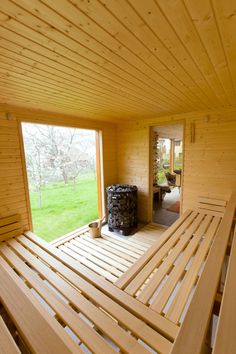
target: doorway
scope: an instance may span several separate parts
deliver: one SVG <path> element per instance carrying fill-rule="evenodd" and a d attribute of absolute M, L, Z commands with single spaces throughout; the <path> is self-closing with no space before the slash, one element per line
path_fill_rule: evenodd
<path fill-rule="evenodd" d="M 152 141 L 151 152 L 153 164 L 152 165 L 152 222 L 169 227 L 177 220 L 180 214 L 183 172 L 183 124 L 175 124 L 171 125 L 166 125 L 152 127 Z"/>
<path fill-rule="evenodd" d="M 99 210 L 99 180 L 98 165 L 99 155 L 98 132 L 94 130 L 81 129 L 42 124 L 22 123 L 22 132 L 26 162 L 33 228 L 35 233 L 47 241 L 51 241 L 76 229 L 98 218 Z"/>

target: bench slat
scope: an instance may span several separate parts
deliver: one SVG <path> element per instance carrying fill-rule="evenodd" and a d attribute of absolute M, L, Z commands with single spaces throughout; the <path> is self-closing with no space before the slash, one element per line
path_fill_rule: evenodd
<path fill-rule="evenodd" d="M 193 237 L 184 251 L 183 255 L 179 261 L 174 267 L 174 268 L 169 276 L 167 281 L 158 294 L 151 305 L 151 308 L 160 313 L 161 313 L 175 287 L 177 283 L 180 279 L 183 274 L 188 263 L 191 257 L 196 257 L 195 251 L 198 246 L 200 241 L 202 240 L 202 236 L 207 232 L 208 227 L 211 222 L 212 217 L 207 216 L 203 221 Z"/>
<path fill-rule="evenodd" d="M 102 238 L 108 240 L 113 243 L 116 243 L 121 246 L 127 248 L 134 251 L 135 252 L 141 254 L 147 250 L 149 246 L 148 245 L 144 246 L 145 245 L 140 244 L 134 239 L 132 237 L 132 241 L 127 240 L 123 238 L 121 239 L 119 236 L 115 235 L 107 235 L 104 233 L 102 233 Z"/>
<path fill-rule="evenodd" d="M 193 212 L 182 224 L 174 233 L 175 234 L 168 235 L 168 238 L 161 248 L 157 250 L 148 263 L 144 267 L 144 264 L 140 264 L 140 270 L 136 277 L 133 279 L 125 289 L 126 292 L 131 295 L 134 295 L 141 286 L 149 276 L 152 272 L 162 260 L 163 258 L 168 252 L 175 244 L 180 238 L 192 223 L 197 224 L 194 221 L 198 213 Z M 197 223 L 205 216 L 198 216 Z M 153 249 L 156 248 L 155 245 L 154 245 Z"/>
<path fill-rule="evenodd" d="M 67 266 L 65 273 L 68 278 L 68 268 L 70 268 L 73 272 L 74 279 L 80 280 L 78 283 L 81 288 L 82 284 L 86 289 L 89 289 L 88 296 L 96 296 L 96 291 L 92 291 L 94 284 L 104 294 L 106 294 L 118 304 L 122 305 L 123 309 L 128 309 L 125 312 L 126 317 L 130 319 L 130 325 L 133 325 L 134 316 L 128 316 L 128 311 L 136 316 L 148 324 L 149 324 L 160 333 L 172 340 L 174 339 L 178 331 L 178 326 L 167 320 L 155 312 L 144 305 L 101 277 L 71 258 L 41 239 L 40 239 L 31 232 L 26 232 L 27 240 L 33 242 L 34 245 L 39 247 L 47 252 L 48 256 L 53 256 L 54 262 L 58 260 Z M 121 307 L 117 308 L 116 316 L 122 316 L 123 312 Z M 111 314 L 116 308 L 116 306 L 112 307 L 108 309 Z M 107 307 L 109 302 L 106 297 L 107 301 L 104 300 L 103 306 Z M 58 263 L 55 267 L 58 271 Z M 164 338 L 160 338 L 160 344 Z M 86 284 L 83 279 L 87 280 Z M 22 243 L 21 237 L 19 237 L 19 238 Z M 147 340 L 148 338 L 148 332 L 147 334 Z"/>
<path fill-rule="evenodd" d="M 0 297 L 3 304 L 18 330 L 25 342 L 33 352 L 40 353 L 47 353 L 54 354 L 59 353 L 63 354 L 76 353 L 82 353 L 82 350 L 77 346 L 60 326 L 55 319 L 51 317 L 36 299 L 30 291 L 0 255 L 0 283 L 5 285 L 1 289 Z"/>
<path fill-rule="evenodd" d="M 26 249 L 21 244 L 15 240 L 11 240 L 9 243 L 12 248 L 38 272 L 54 287 L 59 290 L 66 299 L 76 308 L 80 311 L 97 326 L 100 330 L 104 332 L 122 348 L 127 351 L 130 350 L 130 346 L 136 342 L 125 332 L 117 326 L 115 322 L 108 317 L 87 299 L 63 278 L 57 274 Z M 68 280 L 74 279 L 74 274 L 68 269 L 64 268 L 63 265 L 56 262 L 51 262 L 50 257 L 45 256 L 41 253 L 38 253 L 43 260 L 60 269 L 64 276 L 67 271 Z M 93 338 L 93 337 L 86 343 L 89 347 L 94 346 L 90 342 Z M 98 292 L 91 287 L 89 291 Z M 84 340 L 84 335 L 82 332 L 81 336 Z M 99 301 L 95 297 L 96 302 Z M 79 327 L 76 331 L 80 331 Z M 63 273 L 63 268 L 66 270 Z"/>
<path fill-rule="evenodd" d="M 200 209 L 215 211 L 223 213 L 225 212 L 225 207 L 213 205 L 206 204 L 204 203 L 200 203 L 198 207 Z"/>
<path fill-rule="evenodd" d="M 184 307 L 193 287 L 196 282 L 200 269 L 205 258 L 208 250 L 211 244 L 212 240 L 215 235 L 217 229 L 221 220 L 221 219 L 215 216 L 208 230 L 205 238 L 200 246 L 197 254 L 192 263 L 190 268 L 182 281 L 181 286 L 178 292 L 172 302 L 167 312 L 166 317 L 177 324 L 183 311 Z"/>
<path fill-rule="evenodd" d="M 223 216 L 225 212 L 225 208 L 227 204 L 227 202 L 223 200 L 214 199 L 210 198 L 199 197 L 198 199 L 197 208 L 198 206 L 197 210 L 200 212 L 203 212 L 209 215 L 223 217 Z"/>
<path fill-rule="evenodd" d="M 108 354 L 115 353 L 112 349 L 92 328 L 87 325 L 69 305 L 69 301 L 67 303 L 61 300 L 51 288 L 47 286 L 45 282 L 32 270 L 25 264 L 23 260 L 16 255 L 8 246 L 0 246 L 0 253 L 3 254 L 12 265 L 27 281 L 47 303 L 74 332 L 88 347 L 91 351 L 96 352 L 96 350 L 102 353 L 103 352 Z M 60 278 L 43 264 L 40 264 L 40 261 L 36 260 L 38 270 L 47 279 Z M 66 286 L 66 282 L 59 279 L 57 284 L 59 289 Z M 29 256 L 24 258 L 27 262 L 33 258 Z M 10 244 L 15 245 L 18 243 L 13 239 Z M 19 251 L 23 249 L 23 247 L 16 247 Z M 21 252 L 21 257 L 26 252 Z M 31 262 L 32 266 L 35 263 Z M 51 278 L 49 275 L 51 272 Z"/>
<path fill-rule="evenodd" d="M 118 261 L 106 255 L 106 256 L 102 253 L 88 246 L 86 243 L 80 242 L 80 237 L 79 239 L 73 240 L 70 241 L 70 244 L 72 244 L 84 251 L 92 255 L 110 265 L 121 271 L 121 273 L 126 271 L 128 268 L 129 267 L 125 266 Z"/>
<path fill-rule="evenodd" d="M 168 353 L 172 343 L 156 332 L 154 331 L 143 322 L 124 309 L 115 302 L 78 275 L 69 269 L 62 263 L 54 257 L 53 257 L 44 250 L 28 239 L 26 237 L 20 236 L 19 241 L 38 257 L 55 269 L 58 273 L 76 287 L 76 296 L 80 298 L 78 290 L 82 292 L 84 295 L 104 309 L 120 323 L 133 332 L 136 336 L 145 341 L 149 345 L 162 353 Z M 120 329 L 115 326 L 113 335 L 117 334 L 113 339 L 120 345 L 125 346 L 129 344 L 130 338 L 127 334 L 120 332 Z M 107 325 L 106 331 L 108 336 L 111 336 L 111 329 L 113 328 L 111 325 Z M 16 240 L 10 240 L 8 244 L 15 247 Z M 104 318 L 102 322 L 98 323 L 98 327 L 103 326 Z M 126 348 L 127 353 L 132 351 Z M 89 311 L 85 314 L 89 317 Z M 109 283 L 102 278 L 108 285 Z M 82 307 L 81 309 L 82 313 L 84 311 Z M 24 258 L 28 259 L 29 255 Z M 21 253 L 24 252 L 21 248 Z M 34 266 L 36 264 L 34 260 Z M 69 296 L 68 292 L 67 296 Z"/>
<path fill-rule="evenodd" d="M 172 266 L 176 259 L 184 249 L 192 237 L 194 232 L 196 232 L 199 226 L 203 221 L 205 215 L 198 215 L 186 232 L 182 235 L 176 245 L 172 249 L 172 246 L 166 250 L 167 257 L 164 253 L 163 256 L 167 258 L 163 259 L 161 256 L 160 259 L 162 263 L 148 283 L 141 292 L 137 298 L 144 303 L 147 303 L 150 298 L 154 293 L 159 286 L 161 282 Z M 157 262 L 156 266 L 160 265 Z M 174 241 L 174 238 L 170 239 Z M 164 249 L 165 245 L 164 247 L 162 249 Z"/>
<path fill-rule="evenodd" d="M 227 205 L 225 214 L 219 227 L 216 236 L 209 253 L 204 269 L 200 278 L 195 292 L 184 320 L 174 344 L 171 354 L 181 354 L 185 353 L 192 354 L 200 354 L 205 338 L 209 322 L 211 317 L 211 313 L 220 276 L 220 274 L 226 251 L 235 212 L 236 204 L 236 192 L 234 192 Z"/>
<path fill-rule="evenodd" d="M 0 353 L 3 354 L 20 354 L 20 351 L 17 346 L 8 329 L 3 320 L 1 316 L 0 317 Z"/>
<path fill-rule="evenodd" d="M 204 197 L 198 197 L 198 203 L 203 203 L 219 206 L 223 206 L 224 208 L 227 204 L 228 203 L 224 200 L 210 198 Z"/>
<path fill-rule="evenodd" d="M 115 285 L 121 289 L 125 289 L 132 279 L 134 279 L 139 272 L 143 268 L 162 246 L 170 237 L 181 226 L 190 215 L 193 211 L 187 210 L 181 217 L 181 218 L 176 221 L 166 232 L 164 232 L 155 244 L 148 249 L 143 256 L 140 257 L 129 270 L 125 273 L 116 281 Z"/>
<path fill-rule="evenodd" d="M 223 293 L 223 297 L 219 316 L 219 320 L 217 329 L 216 334 L 216 338 L 213 351 L 213 354 L 229 354 L 236 353 L 236 296 L 236 284 L 235 280 L 236 260 L 236 227 L 235 225 L 234 236 L 230 256 L 230 260 L 229 262 L 225 285 L 225 289 Z"/>
<path fill-rule="evenodd" d="M 206 209 L 197 208 L 197 210 L 199 213 L 203 213 L 207 215 L 217 216 L 222 218 L 224 216 L 224 212 L 220 212 Z"/>
<path fill-rule="evenodd" d="M 92 254 L 89 252 L 88 252 L 81 247 L 78 247 L 72 240 L 70 243 L 66 243 L 65 246 L 70 249 L 74 251 L 76 254 L 74 258 L 78 259 L 79 261 L 80 257 L 84 257 L 102 268 L 107 271 L 113 275 L 114 275 L 117 277 L 122 276 L 120 275 L 124 274 L 115 267 L 107 263 L 106 260 L 102 260 L 98 257 L 96 257 Z"/>
<path fill-rule="evenodd" d="M 108 258 L 114 259 L 116 261 L 127 267 L 129 267 L 131 266 L 133 262 L 128 261 L 122 257 L 119 256 L 113 253 L 112 252 L 100 247 L 100 244 L 98 247 L 97 241 L 93 239 L 84 235 L 81 235 L 81 237 L 75 239 L 75 241 L 79 242 L 80 245 L 81 243 L 90 249 L 92 249 L 98 252 Z"/>
<path fill-rule="evenodd" d="M 63 245 L 59 246 L 59 249 L 73 258 L 77 260 L 82 264 L 83 264 L 96 273 L 101 275 L 106 279 L 112 282 L 114 282 L 117 278 L 117 277 L 113 275 L 108 271 L 91 261 L 85 257 L 80 255 L 74 251 L 74 250 L 69 247 L 66 247 L 66 245 Z"/>

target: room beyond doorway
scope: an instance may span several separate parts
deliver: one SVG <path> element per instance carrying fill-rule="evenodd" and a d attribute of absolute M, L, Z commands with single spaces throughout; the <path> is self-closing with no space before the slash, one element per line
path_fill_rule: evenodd
<path fill-rule="evenodd" d="M 96 158 L 98 153 L 97 134 L 96 130 L 89 130 L 56 126 L 43 124 L 22 123 L 22 129 L 29 189 L 33 229 L 36 234 L 47 241 L 51 241 L 76 229 L 98 218 L 98 184 Z"/>
<path fill-rule="evenodd" d="M 152 221 L 155 223 L 167 226 L 172 225 L 178 218 L 180 214 L 182 181 L 183 171 L 183 124 L 175 124 L 171 125 L 167 125 L 152 127 L 152 143 L 151 150 L 153 163 L 151 172 L 153 177 L 152 180 Z"/>

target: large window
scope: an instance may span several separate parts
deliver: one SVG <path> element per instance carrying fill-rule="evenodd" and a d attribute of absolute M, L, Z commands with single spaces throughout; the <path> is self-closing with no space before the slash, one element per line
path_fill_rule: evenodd
<path fill-rule="evenodd" d="M 45 240 L 50 241 L 79 227 L 98 217 L 98 200 L 96 170 L 96 131 L 90 130 L 78 129 L 46 125 L 23 123 L 22 127 L 29 187 L 34 232 Z"/>
<path fill-rule="evenodd" d="M 159 138 L 159 158 L 160 160 L 158 172 L 158 185 L 166 184 L 166 180 L 165 173 L 168 172 L 169 172 L 170 166 L 170 139 Z"/>

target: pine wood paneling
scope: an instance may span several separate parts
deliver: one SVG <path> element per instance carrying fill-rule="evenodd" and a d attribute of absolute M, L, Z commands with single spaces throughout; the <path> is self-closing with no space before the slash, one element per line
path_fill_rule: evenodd
<path fill-rule="evenodd" d="M 185 123 L 184 152 L 183 201 L 183 210 L 195 207 L 198 196 L 207 196 L 213 198 L 228 199 L 231 193 L 236 187 L 236 110 L 232 109 L 231 110 L 211 111 L 199 113 L 184 114 L 140 121 L 128 124 L 124 127 L 119 126 L 118 133 L 118 179 L 120 183 L 128 183 L 137 184 L 139 191 L 139 218 L 144 221 L 150 220 L 149 177 L 149 128 L 159 124 L 174 123 L 177 121 Z M 190 123 L 195 122 L 195 142 L 191 143 Z"/>
<path fill-rule="evenodd" d="M 69 0 L 56 1 L 52 0 L 1 0 L 0 5 L 0 86 L 1 94 L 0 103 L 4 103 L 65 114 L 102 120 L 119 121 L 133 120 L 208 109 L 236 106 L 236 67 L 235 48 L 236 40 L 235 5 L 232 0 L 175 0 L 171 1 L 161 0 L 95 0 L 91 1 Z"/>
<path fill-rule="evenodd" d="M 17 213 L 21 214 L 21 221 L 22 225 L 25 229 L 29 229 L 29 223 L 27 211 L 25 187 L 24 184 L 23 172 L 21 159 L 20 146 L 17 121 L 13 120 L 7 121 L 1 114 L 0 117 L 0 216 L 2 217 L 12 215 Z"/>
<path fill-rule="evenodd" d="M 117 182 L 136 184 L 139 188 L 139 215 L 141 220 L 150 220 L 149 185 L 149 126 L 159 122 L 181 120 L 186 122 L 185 143 L 185 172 L 183 190 L 184 208 L 191 206 L 197 193 L 227 196 L 235 183 L 235 144 L 234 140 L 236 103 L 236 36 L 235 5 L 232 0 L 145 0 L 95 0 L 91 1 L 69 0 L 1 0 L 0 5 L 0 68 L 1 112 L 12 111 L 15 119 L 96 129 L 102 129 L 103 147 L 104 186 Z M 22 201 L 22 193 L 25 187 L 18 134 L 16 134 L 16 123 L 1 119 L 0 140 L 0 161 L 2 165 L 0 172 L 0 191 L 6 190 L 2 197 L 2 213 L 9 213 L 12 209 L 22 207 L 27 214 L 27 201 Z M 196 143 L 190 143 L 190 123 L 196 119 Z M 118 130 L 110 123 L 123 123 L 124 127 Z M 210 111 L 210 120 L 207 124 L 204 118 Z M 5 204 L 6 197 L 11 199 L 12 204 Z"/>

